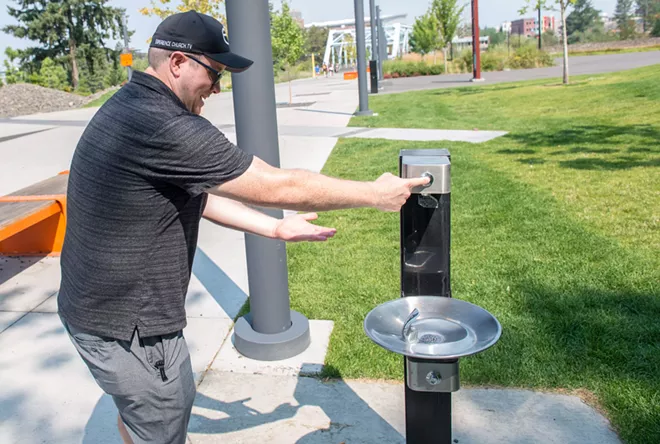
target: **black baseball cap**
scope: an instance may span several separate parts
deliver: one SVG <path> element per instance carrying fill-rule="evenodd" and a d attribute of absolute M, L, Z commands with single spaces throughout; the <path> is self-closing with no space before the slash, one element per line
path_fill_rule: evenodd
<path fill-rule="evenodd" d="M 174 14 L 166 18 L 157 28 L 152 38 L 150 47 L 201 54 L 226 66 L 226 70 L 233 73 L 238 73 L 244 71 L 252 65 L 253 61 L 231 52 L 228 40 L 223 25 L 213 17 L 190 10 L 186 12 Z"/>

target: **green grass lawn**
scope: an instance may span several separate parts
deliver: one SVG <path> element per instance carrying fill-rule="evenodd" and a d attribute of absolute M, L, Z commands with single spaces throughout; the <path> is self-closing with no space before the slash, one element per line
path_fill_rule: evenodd
<path fill-rule="evenodd" d="M 650 46 L 639 47 L 625 48 L 614 48 L 598 50 L 571 51 L 569 46 L 569 56 L 595 55 L 605 55 L 609 54 L 630 53 L 656 51 L 660 50 L 660 45 L 654 45 Z M 563 52 L 555 52 L 550 54 L 559 57 L 563 55 Z"/>
<path fill-rule="evenodd" d="M 84 105 L 84 108 L 95 107 L 99 107 L 102 105 L 119 90 L 117 88 L 116 90 L 112 90 L 107 92 L 100 97 Z"/>
<path fill-rule="evenodd" d="M 326 174 L 361 180 L 374 179 L 386 170 L 397 174 L 398 150 L 405 148 L 449 148 L 452 156 L 452 288 L 454 297 L 478 304 L 493 313 L 503 325 L 503 335 L 497 345 L 482 354 L 460 360 L 463 385 L 519 387 L 579 393 L 603 410 L 626 442 L 644 444 L 660 441 L 660 167 L 660 65 L 626 72 L 573 79 L 571 86 L 562 86 L 554 80 L 416 92 L 370 97 L 370 106 L 379 116 L 352 119 L 355 126 L 509 130 L 509 135 L 484 144 L 452 143 L 408 143 L 380 140 L 341 139 L 323 170 Z M 326 376 L 350 378 L 389 378 L 402 380 L 402 359 L 373 344 L 362 331 L 362 320 L 375 305 L 399 297 L 399 215 L 364 209 L 322 213 L 318 223 L 339 228 L 336 237 L 326 244 L 288 244 L 291 304 L 311 319 L 332 319 L 335 323 L 326 365 Z"/>

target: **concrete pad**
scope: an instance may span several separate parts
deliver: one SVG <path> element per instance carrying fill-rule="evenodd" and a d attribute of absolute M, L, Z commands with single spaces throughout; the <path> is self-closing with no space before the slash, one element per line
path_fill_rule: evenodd
<path fill-rule="evenodd" d="M 190 352 L 193 370 L 196 384 L 200 383 L 206 371 L 211 365 L 233 326 L 233 321 L 228 319 L 207 319 L 193 318 L 189 317 L 187 320 L 187 325 L 183 332 Z"/>
<path fill-rule="evenodd" d="M 188 316 L 197 316 L 201 314 L 206 317 L 212 313 L 195 308 L 196 300 L 200 293 L 205 293 L 211 297 L 216 305 L 224 314 L 224 318 L 235 319 L 247 299 L 249 290 L 244 239 L 243 233 L 216 225 L 204 219 L 200 223 L 198 246 L 193 266 L 193 278 L 188 293 L 187 304 Z"/>
<path fill-rule="evenodd" d="M 36 313 L 58 313 L 58 307 L 57 300 L 59 291 L 58 291 L 32 310 L 31 312 Z"/>
<path fill-rule="evenodd" d="M 13 138 L 17 138 L 25 135 L 39 132 L 54 128 L 55 127 L 51 125 L 29 124 L 10 123 L 7 121 L 0 121 L 0 142 L 2 142 Z"/>
<path fill-rule="evenodd" d="M 116 409 L 111 399 L 102 393 L 72 345 L 57 315 L 30 313 L 8 328 L 0 336 L 0 375 L 0 442 L 36 442 L 69 444 L 74 442 L 93 443 L 121 443 L 116 428 Z M 196 382 L 199 383 L 206 369 L 212 361 L 232 325 L 231 321 L 218 319 L 199 319 L 191 318 L 184 332 L 190 352 Z"/>
<path fill-rule="evenodd" d="M 194 274 L 191 278 L 185 302 L 185 308 L 187 317 L 196 318 L 207 318 L 228 320 L 233 322 L 233 318 L 228 315 L 223 308 L 213 296 L 201 283 Z M 245 300 L 244 298 L 241 307 Z"/>
<path fill-rule="evenodd" d="M 508 132 L 498 131 L 475 131 L 453 130 L 415 129 L 377 128 L 351 135 L 345 136 L 351 138 L 380 138 L 393 140 L 416 141 L 454 141 L 476 143 L 482 143 L 505 135 Z"/>
<path fill-rule="evenodd" d="M 34 121 L 45 120 L 80 121 L 85 120 L 89 121 L 95 115 L 99 108 L 97 107 L 92 107 L 88 108 L 82 108 L 46 113 L 39 113 L 23 116 L 14 117 L 15 120 L 30 120 Z"/>
<path fill-rule="evenodd" d="M 59 290 L 60 276 L 59 258 L 51 257 L 0 257 L 0 311 L 28 312 L 35 308 Z"/>
<path fill-rule="evenodd" d="M 298 137 L 284 136 L 280 138 L 280 163 L 282 168 L 291 169 L 303 169 L 315 172 L 320 172 L 332 152 L 337 141 L 337 138 L 321 137 Z"/>
<path fill-rule="evenodd" d="M 282 135 L 304 137 L 317 137 L 336 138 L 341 137 L 355 129 L 354 128 L 338 127 L 329 126 L 325 127 L 313 126 L 279 126 L 279 133 Z"/>
<path fill-rule="evenodd" d="M 337 139 L 321 135 L 320 137 L 290 136 L 279 135 L 280 163 L 280 167 L 287 169 L 298 168 L 316 172 L 320 172 L 336 145 Z M 222 130 L 225 135 L 232 143 L 237 144 L 237 138 L 236 133 Z M 328 133 L 341 133 L 346 132 L 346 129 L 334 129 L 330 128 Z M 307 132 L 307 128 L 300 131 Z"/>
<path fill-rule="evenodd" d="M 84 128 L 80 127 L 60 127 L 54 129 L 7 141 L 2 143 L 3 160 L 0 172 L 0 195 L 4 195 L 56 175 L 60 172 L 69 169 L 73 153 Z"/>
<path fill-rule="evenodd" d="M 26 314 L 22 312 L 0 311 L 0 333 L 9 327 Z"/>
<path fill-rule="evenodd" d="M 58 316 L 54 314 L 29 314 L 0 334 L 0 380 L 0 419 L 0 442 L 33 442 L 62 443 L 81 442 L 90 415 L 102 394 L 68 338 Z"/>
<path fill-rule="evenodd" d="M 455 398 L 454 405 L 455 412 L 453 419 L 455 434 L 460 443 L 495 443 L 499 442 L 522 443 L 536 442 L 554 444 L 582 443 L 587 444 L 621 444 L 620 440 L 610 426 L 610 422 L 578 397 L 522 390 L 484 389 L 460 389 Z"/>
<path fill-rule="evenodd" d="M 405 443 L 404 389 L 402 383 L 351 381 L 322 381 L 314 378 L 218 372 L 211 370 L 199 388 L 189 429 L 192 443 L 241 443 L 252 442 L 321 443 Z M 464 388 L 453 394 L 453 441 L 463 444 L 538 443 L 561 444 L 619 444 L 620 440 L 610 428 L 608 421 L 577 397 L 518 390 L 472 389 Z"/>
<path fill-rule="evenodd" d="M 259 361 L 248 358 L 240 354 L 233 345 L 233 329 L 230 337 L 223 345 L 211 368 L 215 371 L 221 371 L 252 374 L 285 375 L 309 375 L 318 374 L 322 371 L 334 322 L 322 320 L 310 320 L 310 329 L 311 343 L 309 347 L 299 355 L 287 359 L 276 361 Z"/>

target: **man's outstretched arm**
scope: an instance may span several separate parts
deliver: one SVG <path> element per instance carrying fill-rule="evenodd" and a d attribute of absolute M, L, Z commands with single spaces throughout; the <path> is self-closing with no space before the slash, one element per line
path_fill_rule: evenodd
<path fill-rule="evenodd" d="M 203 213 L 203 217 L 223 226 L 241 231 L 266 237 L 286 241 L 324 241 L 333 236 L 337 230 L 311 224 L 309 221 L 316 219 L 317 215 L 313 213 L 291 215 L 281 219 L 274 218 L 248 207 L 241 203 L 227 198 L 209 194 L 207 202 Z"/>
<path fill-rule="evenodd" d="M 408 198 L 413 187 L 428 184 L 429 178 L 402 179 L 386 172 L 375 181 L 369 182 L 352 181 L 334 178 L 304 170 L 288 170 L 273 167 L 255 156 L 252 163 L 245 173 L 238 177 L 208 190 L 208 193 L 226 197 L 253 205 L 282 208 L 305 211 L 323 211 L 348 208 L 369 207 L 385 211 L 398 211 Z"/>

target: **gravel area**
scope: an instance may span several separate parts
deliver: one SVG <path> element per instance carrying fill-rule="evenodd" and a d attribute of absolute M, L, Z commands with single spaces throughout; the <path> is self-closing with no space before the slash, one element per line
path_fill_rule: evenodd
<path fill-rule="evenodd" d="M 0 118 L 22 116 L 37 113 L 42 113 L 66 110 L 79 108 L 105 93 L 107 91 L 101 91 L 86 97 L 53 89 L 47 88 L 32 84 L 13 84 L 0 87 Z"/>

